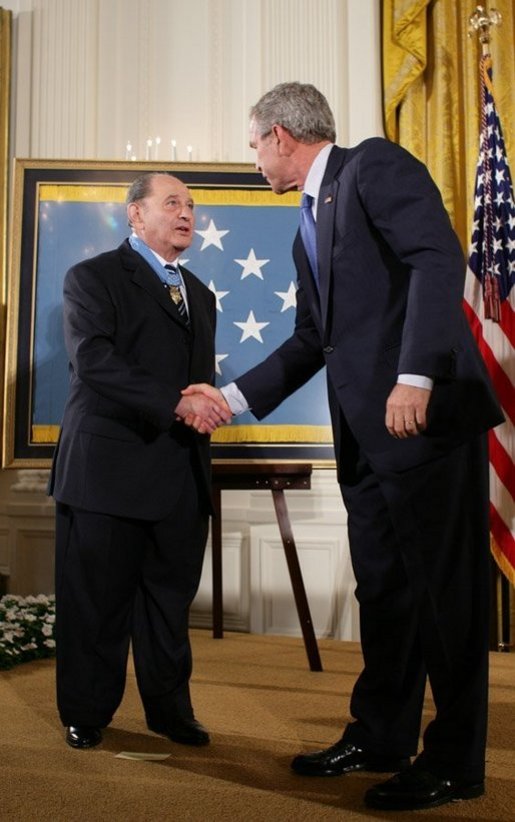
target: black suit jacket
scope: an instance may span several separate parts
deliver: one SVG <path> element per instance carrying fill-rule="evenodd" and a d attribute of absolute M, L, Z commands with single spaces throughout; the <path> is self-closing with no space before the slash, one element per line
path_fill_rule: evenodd
<path fill-rule="evenodd" d="M 214 342 L 216 312 L 214 295 L 189 271 L 181 268 L 188 296 L 190 326 L 186 324 L 154 271 L 126 240 L 119 248 L 80 263 L 70 269 L 64 281 L 64 319 L 65 341 L 70 363 L 70 387 L 50 481 L 50 493 L 60 502 L 85 509 L 114 515 L 155 520 L 164 518 L 172 509 L 183 485 L 185 467 L 193 458 L 206 501 L 210 499 L 209 437 L 198 434 L 175 420 L 173 411 L 181 396 L 180 391 L 191 382 L 213 382 L 215 361 Z"/>
<path fill-rule="evenodd" d="M 502 415 L 462 309 L 465 267 L 462 253 L 438 191 L 424 166 L 398 145 L 375 137 L 352 149 L 332 148 L 317 204 L 317 244 L 320 293 L 316 290 L 299 232 L 294 242 L 293 253 L 298 275 L 296 324 L 293 335 L 264 361 L 236 381 L 258 419 L 266 415 L 325 364 L 327 368 L 329 397 L 337 460 L 340 466 L 347 453 L 346 432 L 348 427 L 373 466 L 386 470 L 401 470 L 434 458 L 468 438 L 502 421 Z M 390 436 L 385 427 L 386 400 L 400 373 L 424 374 L 436 380 L 430 401 L 428 430 L 421 436 L 400 441 Z"/>

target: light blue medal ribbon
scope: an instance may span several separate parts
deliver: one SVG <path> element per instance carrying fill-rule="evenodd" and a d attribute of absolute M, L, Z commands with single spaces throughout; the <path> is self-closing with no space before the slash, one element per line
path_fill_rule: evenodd
<path fill-rule="evenodd" d="M 178 271 L 171 271 L 163 266 L 149 247 L 142 239 L 135 235 L 131 235 L 128 239 L 131 246 L 137 253 L 139 253 L 152 268 L 159 277 L 163 284 L 167 286 L 171 286 L 184 287 L 181 275 Z"/>
<path fill-rule="evenodd" d="M 184 285 L 180 272 L 174 266 L 163 266 L 149 247 L 142 239 L 135 235 L 129 236 L 129 243 L 134 250 L 143 257 L 159 277 L 164 286 L 168 288 L 169 293 L 181 316 L 189 325 L 189 319 L 187 307 L 182 292 Z"/>

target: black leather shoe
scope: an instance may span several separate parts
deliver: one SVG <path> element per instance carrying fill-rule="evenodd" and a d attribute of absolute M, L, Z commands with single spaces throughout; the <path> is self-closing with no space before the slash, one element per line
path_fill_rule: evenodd
<path fill-rule="evenodd" d="M 208 732 L 197 720 L 193 718 L 175 717 L 173 723 L 165 724 L 147 721 L 148 728 L 155 733 L 166 736 L 173 741 L 179 743 L 188 745 L 199 746 L 207 745 L 210 740 Z"/>
<path fill-rule="evenodd" d="M 100 728 L 93 726 L 68 726 L 66 732 L 66 737 L 65 737 L 67 744 L 76 749 L 84 749 L 93 747 L 99 744 L 102 740 L 102 734 Z"/>
<path fill-rule="evenodd" d="M 412 767 L 371 788 L 365 793 L 365 804 L 369 807 L 386 810 L 411 810 L 435 807 L 450 802 L 475 798 L 481 796 L 484 792 L 484 781 L 469 783 L 461 781 L 441 778 L 421 769 Z"/>
<path fill-rule="evenodd" d="M 327 749 L 308 754 L 299 755 L 294 758 L 291 764 L 292 769 L 297 773 L 304 776 L 338 776 L 347 773 L 362 770 L 374 772 L 393 772 L 400 771 L 409 766 L 410 762 L 409 758 L 388 757 L 369 753 L 341 739 Z"/>

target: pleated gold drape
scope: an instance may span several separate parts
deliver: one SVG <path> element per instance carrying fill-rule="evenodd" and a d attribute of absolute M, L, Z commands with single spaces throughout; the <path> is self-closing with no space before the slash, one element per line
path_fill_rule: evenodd
<path fill-rule="evenodd" d="M 478 35 L 468 38 L 469 17 L 476 9 L 475 0 L 382 0 L 383 84 L 383 99 L 386 135 L 409 150 L 427 165 L 440 190 L 454 226 L 466 252 L 470 240 L 474 200 L 473 196 L 479 145 L 479 63 L 481 48 Z M 491 27 L 490 51 L 493 62 L 493 78 L 496 106 L 501 122 L 513 179 L 515 175 L 515 3 L 511 0 L 495 0 L 489 7 L 495 7 L 503 16 L 502 26 Z"/>

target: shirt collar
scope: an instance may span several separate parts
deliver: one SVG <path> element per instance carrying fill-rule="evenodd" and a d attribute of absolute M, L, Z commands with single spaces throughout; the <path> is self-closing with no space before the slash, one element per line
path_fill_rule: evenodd
<path fill-rule="evenodd" d="M 334 144 L 330 143 L 322 148 L 315 158 L 308 172 L 304 185 L 304 193 L 308 194 L 313 197 L 315 208 L 330 154 Z"/>
<path fill-rule="evenodd" d="M 178 270 L 179 266 L 179 255 L 172 261 L 168 261 L 164 258 L 160 256 L 157 252 L 152 249 L 149 249 L 152 253 L 163 266 L 172 265 Z"/>

